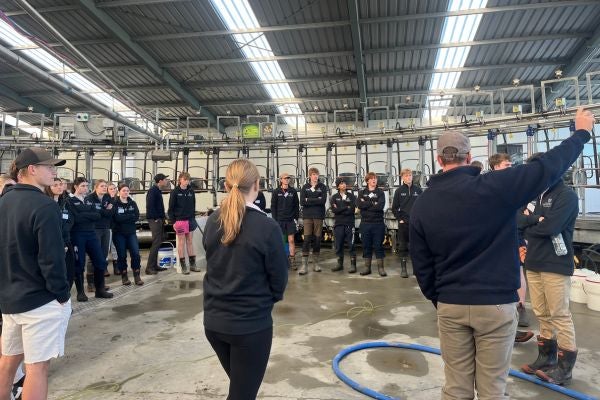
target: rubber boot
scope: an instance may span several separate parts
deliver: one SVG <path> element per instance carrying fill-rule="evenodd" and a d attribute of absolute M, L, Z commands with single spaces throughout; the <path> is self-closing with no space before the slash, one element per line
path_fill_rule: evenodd
<path fill-rule="evenodd" d="M 186 261 L 185 258 L 180 258 L 180 263 L 182 271 L 182 272 L 184 275 L 188 275 L 190 274 L 190 270 L 188 265 L 186 265 Z"/>
<path fill-rule="evenodd" d="M 528 374 L 535 374 L 537 370 L 548 368 L 551 368 L 557 365 L 557 350 L 558 348 L 556 339 L 547 339 L 539 336 L 537 337 L 538 343 L 538 356 L 536 360 L 532 363 L 521 366 L 521 371 Z"/>
<path fill-rule="evenodd" d="M 113 270 L 113 274 L 116 276 L 120 275 L 121 273 L 117 265 L 117 261 L 115 260 L 112 261 Z"/>
<path fill-rule="evenodd" d="M 350 267 L 348 271 L 350 273 L 356 273 L 357 269 L 356 264 L 356 256 L 351 256 Z"/>
<path fill-rule="evenodd" d="M 289 268 L 293 270 L 297 270 L 298 268 L 296 263 L 295 262 L 295 256 L 293 255 L 289 255 L 288 258 L 288 262 Z"/>
<path fill-rule="evenodd" d="M 558 360 L 557 365 L 546 369 L 539 369 L 535 371 L 536 376 L 549 383 L 560 385 L 568 385 L 572 379 L 572 370 L 575 364 L 578 352 L 577 350 L 571 351 L 559 348 L 558 351 Z"/>
<path fill-rule="evenodd" d="M 409 276 L 407 270 L 407 262 L 406 258 L 402 258 L 401 261 L 401 277 L 404 278 L 408 278 Z"/>
<path fill-rule="evenodd" d="M 337 265 L 330 270 L 333 272 L 341 271 L 343 270 L 343 266 L 344 258 L 343 256 L 337 258 Z"/>
<path fill-rule="evenodd" d="M 95 291 L 94 280 L 94 274 L 92 273 L 86 273 L 87 289 L 88 292 L 93 292 Z"/>
<path fill-rule="evenodd" d="M 88 301 L 88 297 L 86 296 L 84 288 L 83 275 L 81 274 L 77 274 L 74 279 L 75 287 L 76 285 L 77 296 L 76 298 L 78 302 L 84 302 Z"/>
<path fill-rule="evenodd" d="M 194 272 L 201 272 L 201 268 L 200 267 L 196 265 L 196 256 L 189 256 L 189 258 L 190 270 Z"/>
<path fill-rule="evenodd" d="M 319 265 L 319 253 L 315 254 L 313 254 L 313 271 L 316 272 L 320 272 L 322 271 Z"/>
<path fill-rule="evenodd" d="M 104 270 L 95 269 L 94 273 L 95 295 L 96 298 L 112 298 L 113 294 L 106 291 L 105 284 Z"/>
<path fill-rule="evenodd" d="M 121 272 L 122 284 L 126 286 L 131 285 L 131 281 L 128 279 L 128 275 L 127 270 L 125 270 Z"/>
<path fill-rule="evenodd" d="M 518 326 L 521 327 L 528 327 L 529 325 L 529 320 L 525 307 L 523 303 L 519 303 L 517 307 L 518 315 Z"/>
<path fill-rule="evenodd" d="M 371 269 L 372 259 L 370 258 L 366 258 L 364 259 L 365 263 L 365 267 L 364 270 L 360 272 L 361 277 L 362 276 L 369 275 L 371 274 Z"/>
<path fill-rule="evenodd" d="M 136 285 L 140 286 L 144 284 L 144 283 L 140 276 L 140 270 L 138 269 L 139 270 L 134 270 L 133 273 L 135 285 Z"/>
<path fill-rule="evenodd" d="M 302 256 L 302 264 L 298 273 L 300 274 L 298 275 L 303 275 L 307 274 L 308 270 L 308 256 Z"/>
<path fill-rule="evenodd" d="M 386 277 L 387 275 L 387 274 L 384 268 L 384 259 L 378 259 L 376 260 L 377 264 L 378 272 L 381 277 Z"/>

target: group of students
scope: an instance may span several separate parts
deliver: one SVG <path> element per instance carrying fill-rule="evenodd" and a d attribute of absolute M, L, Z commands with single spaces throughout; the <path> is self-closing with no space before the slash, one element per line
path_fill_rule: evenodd
<path fill-rule="evenodd" d="M 379 275 L 383 277 L 387 276 L 384 265 L 385 255 L 383 245 L 386 229 L 384 218 L 384 212 L 386 201 L 384 191 L 377 186 L 378 179 L 376 173 L 370 172 L 365 175 L 366 186 L 355 194 L 349 190 L 344 178 L 337 178 L 335 182 L 338 192 L 331 196 L 329 203 L 334 216 L 334 241 L 337 264 L 332 268 L 333 272 L 344 270 L 344 247 L 348 245 L 350 258 L 349 273 L 357 273 L 356 256 L 354 245 L 356 208 L 360 211 L 361 222 L 359 227 L 363 250 L 364 268 L 359 274 L 364 276 L 372 273 L 372 260 L 374 252 Z M 304 240 L 302 250 L 302 260 L 299 275 L 308 274 L 310 250 L 312 246 L 313 264 L 313 271 L 320 272 L 319 258 L 327 192 L 327 188 L 319 179 L 319 172 L 317 168 L 309 168 L 309 181 L 299 189 L 300 195 L 298 200 L 298 191 L 290 185 L 291 176 L 285 172 L 280 175 L 280 186 L 273 192 L 271 200 L 271 214 L 280 227 L 289 244 L 289 252 L 288 263 L 291 269 L 296 270 L 294 237 L 297 231 L 297 221 L 302 210 Z M 401 277 L 408 278 L 407 265 L 409 236 L 408 229 L 411 208 L 417 198 L 422 192 L 421 188 L 412 182 L 413 172 L 409 169 L 402 169 L 401 174 L 402 184 L 395 192 L 391 208 L 399 224 L 398 232 L 399 254 L 401 258 Z"/>

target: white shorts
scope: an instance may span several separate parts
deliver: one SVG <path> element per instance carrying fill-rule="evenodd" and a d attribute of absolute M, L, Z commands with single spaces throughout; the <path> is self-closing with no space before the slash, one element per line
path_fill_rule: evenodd
<path fill-rule="evenodd" d="M 24 354 L 24 363 L 29 364 L 46 361 L 64 355 L 64 344 L 69 319 L 71 315 L 71 300 L 62 305 L 55 300 L 28 312 L 16 314 L 2 314 L 3 321 L 2 342 L 2 354 L 12 356 Z"/>

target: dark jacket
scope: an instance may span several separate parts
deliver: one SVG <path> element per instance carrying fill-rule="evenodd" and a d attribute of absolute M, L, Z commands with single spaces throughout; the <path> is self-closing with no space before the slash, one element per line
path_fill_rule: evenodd
<path fill-rule="evenodd" d="M 422 188 L 414 183 L 410 186 L 403 184 L 395 191 L 392 204 L 392 211 L 395 217 L 398 221 L 402 220 L 406 223 L 409 223 L 410 213 L 414 203 L 422 192 Z"/>
<path fill-rule="evenodd" d="M 124 203 L 117 197 L 114 203 L 114 208 L 115 210 L 113 218 L 113 225 L 112 232 L 128 235 L 136 233 L 136 222 L 138 221 L 140 213 L 137 204 L 133 199 L 129 198 L 126 204 Z"/>
<path fill-rule="evenodd" d="M 302 215 L 303 219 L 325 219 L 325 205 L 327 198 L 327 187 L 322 183 L 318 181 L 316 185 L 313 189 L 310 183 L 304 185 L 300 193 L 300 204 L 302 207 Z"/>
<path fill-rule="evenodd" d="M 95 229 L 110 229 L 114 212 L 114 208 L 108 209 L 106 207 L 114 201 L 108 193 L 104 194 L 101 200 L 95 192 L 91 192 L 85 199 L 93 203 L 96 209 L 100 215 L 100 219 L 96 221 L 95 225 Z"/>
<path fill-rule="evenodd" d="M 96 205 L 86 198 L 82 201 L 78 198 L 74 196 L 69 196 L 66 203 L 67 207 L 74 217 L 74 224 L 70 232 L 87 231 L 95 231 L 96 222 L 101 218 L 100 213 L 96 210 Z"/>
<path fill-rule="evenodd" d="M 66 277 L 65 254 L 61 228 L 60 211 L 55 201 L 34 186 L 23 184 L 16 184 L 0 198 L 0 307 L 4 314 L 14 314 L 30 311 L 55 300 L 64 303 L 70 299 L 70 290 Z"/>
<path fill-rule="evenodd" d="M 185 190 L 178 186 L 171 192 L 169 200 L 168 215 L 169 220 L 172 224 L 176 221 L 183 221 L 195 218 L 195 193 L 189 184 Z"/>
<path fill-rule="evenodd" d="M 263 213 L 253 208 L 247 207 L 243 218 L 240 233 L 232 244 L 226 246 L 221 243 L 222 233 L 218 219 L 221 210 L 215 211 L 207 220 L 203 241 L 203 245 L 206 251 L 207 269 L 203 284 L 204 290 L 204 324 L 206 329 L 221 333 L 238 335 L 257 332 L 272 327 L 271 311 L 275 302 L 282 300 L 288 277 L 287 266 L 288 261 L 285 252 L 280 228 L 278 224 Z"/>
<path fill-rule="evenodd" d="M 410 223 L 410 252 L 416 277 L 424 295 L 435 304 L 439 301 L 452 304 L 479 305 L 507 304 L 518 301 L 517 290 L 520 286 L 520 278 L 517 241 L 516 212 L 547 188 L 555 184 L 582 151 L 584 143 L 590 139 L 590 133 L 581 129 L 552 150 L 526 164 L 481 175 L 476 167 L 462 166 L 431 177 L 428 186 L 413 206 Z"/>
<path fill-rule="evenodd" d="M 62 236 L 64 245 L 67 246 L 71 245 L 71 231 L 73 226 L 75 222 L 73 213 L 67 208 L 68 195 L 60 196 L 57 203 L 60 209 L 61 227 Z"/>
<path fill-rule="evenodd" d="M 285 191 L 280 187 L 273 191 L 271 202 L 271 210 L 272 218 L 277 221 L 288 221 L 297 220 L 299 216 L 299 202 L 297 193 L 294 187 L 289 187 Z"/>
<path fill-rule="evenodd" d="M 157 185 L 153 185 L 148 191 L 146 195 L 146 217 L 148 220 L 165 219 L 166 217 L 163 198 L 162 193 L 160 189 Z"/>
<path fill-rule="evenodd" d="M 331 209 L 334 214 L 334 226 L 343 225 L 349 225 L 354 227 L 355 223 L 355 217 L 356 199 L 352 192 L 346 191 L 346 196 L 344 200 L 339 192 L 333 195 L 330 200 Z"/>
<path fill-rule="evenodd" d="M 384 216 L 385 198 L 385 194 L 382 189 L 377 188 L 370 192 L 368 188 L 364 188 L 357 194 L 357 206 L 360 210 L 361 214 L 361 223 L 384 223 L 383 214 Z"/>
<path fill-rule="evenodd" d="M 256 199 L 254 202 L 255 205 L 261 209 L 261 211 L 265 211 L 266 207 L 266 200 L 264 195 L 262 191 L 259 191 Z"/>
<path fill-rule="evenodd" d="M 536 202 L 534 214 L 537 223 L 524 227 L 524 235 L 527 242 L 527 253 L 524 265 L 526 269 L 538 272 L 550 272 L 563 275 L 572 275 L 574 271 L 573 244 L 573 232 L 576 219 L 578 215 L 578 198 L 575 192 L 561 181 L 553 187 L 544 193 Z M 560 256 L 556 255 L 551 238 L 561 233 L 568 251 L 566 255 Z M 540 216 L 545 217 L 541 222 L 537 222 Z"/>

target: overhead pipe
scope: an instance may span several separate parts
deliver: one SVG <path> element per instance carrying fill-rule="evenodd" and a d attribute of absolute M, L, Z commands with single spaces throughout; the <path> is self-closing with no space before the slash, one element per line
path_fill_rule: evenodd
<path fill-rule="evenodd" d="M 142 115 L 144 115 L 145 111 L 135 106 L 128 95 L 124 92 L 103 72 L 98 68 L 80 51 L 36 10 L 25 0 L 15 0 L 30 16 L 44 27 L 48 29 L 53 36 L 81 60 L 96 74 L 102 77 L 105 82 L 116 92 L 124 98 L 128 100 L 132 104 L 128 104 L 132 109 Z"/>
<path fill-rule="evenodd" d="M 90 96 L 81 93 L 66 83 L 16 54 L 4 46 L 0 45 L 0 60 L 12 67 L 38 80 L 42 83 L 59 92 L 74 99 L 78 102 L 103 115 L 135 131 L 143 134 L 153 139 L 160 141 L 161 137 L 137 125 L 121 115 L 102 104 L 96 101 Z"/>

